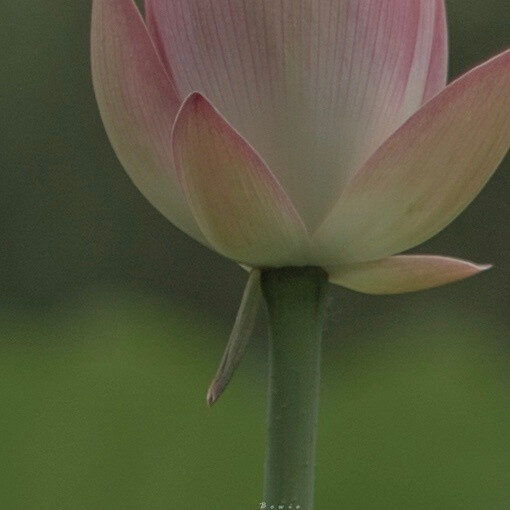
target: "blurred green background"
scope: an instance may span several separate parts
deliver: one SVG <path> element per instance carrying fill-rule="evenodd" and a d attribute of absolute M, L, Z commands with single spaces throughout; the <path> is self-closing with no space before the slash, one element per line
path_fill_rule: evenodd
<path fill-rule="evenodd" d="M 205 391 L 215 371 L 247 276 L 234 264 L 196 244 L 168 223 L 145 201 L 124 174 L 105 136 L 94 100 L 89 71 L 89 1 L 21 0 L 2 2 L 0 28 L 0 122 L 2 127 L 0 247 L 0 508 L 7 510 L 189 509 L 259 509 L 264 448 L 267 337 L 263 317 L 245 361 L 228 392 L 212 411 L 205 407 Z M 496 264 L 492 271 L 470 280 L 420 294 L 377 298 L 333 288 L 328 309 L 318 457 L 317 508 L 357 510 L 407 509 L 488 510 L 510 508 L 510 245 L 509 158 L 481 194 L 455 223 L 416 251 L 448 254 Z M 510 13 L 508 0 L 449 0 L 451 78 L 508 46 Z"/>

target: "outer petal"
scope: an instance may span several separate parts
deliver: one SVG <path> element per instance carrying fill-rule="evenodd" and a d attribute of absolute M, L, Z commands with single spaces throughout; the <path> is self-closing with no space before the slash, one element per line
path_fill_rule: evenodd
<path fill-rule="evenodd" d="M 455 82 L 429 102 L 390 138 L 355 176 L 344 191 L 336 205 L 314 236 L 317 260 L 322 264 L 357 262 L 373 260 L 404 251 L 428 239 L 444 228 L 471 202 L 488 180 L 507 151 L 510 144 L 510 49 L 473 70 Z"/>
<path fill-rule="evenodd" d="M 195 92 L 187 99 L 177 118 L 173 134 L 174 157 L 184 191 L 198 223 L 212 246 L 222 254 L 239 262 L 253 266 L 303 265 L 308 239 L 304 225 L 289 199 L 265 164 L 243 138 L 233 130 L 203 96 Z"/>
<path fill-rule="evenodd" d="M 375 261 L 335 267 L 326 269 L 330 276 L 331 282 L 359 292 L 370 294 L 394 294 L 418 291 L 435 287 L 463 279 L 474 275 L 491 268 L 491 265 L 478 265 L 459 259 L 437 256 L 415 255 L 402 255 Z"/>
<path fill-rule="evenodd" d="M 204 240 L 185 201 L 175 173 L 172 168 L 171 131 L 180 101 L 150 38 L 139 12 L 132 0 L 94 0 L 92 14 L 91 50 L 94 87 L 104 125 L 117 155 L 133 182 L 153 205 L 178 227 L 199 240 Z"/>
<path fill-rule="evenodd" d="M 346 180 L 397 127 L 420 107 L 427 89 L 437 91 L 440 81 L 438 68 L 442 65 L 437 37 L 442 38 L 436 19 L 444 7 L 443 0 L 147 0 L 156 22 L 151 28 L 163 41 L 169 68 L 182 95 L 197 91 L 204 93 L 232 125 L 257 151 L 275 173 L 309 226 L 316 225 L 330 208 Z"/>

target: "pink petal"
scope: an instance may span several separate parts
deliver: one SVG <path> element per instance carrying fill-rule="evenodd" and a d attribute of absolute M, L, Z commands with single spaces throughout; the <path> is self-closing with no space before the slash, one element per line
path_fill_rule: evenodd
<path fill-rule="evenodd" d="M 444 8 L 443 0 L 177 0 L 147 0 L 147 5 L 153 9 L 156 25 L 152 29 L 160 35 L 166 51 L 167 63 L 181 96 L 197 90 L 209 98 L 227 120 L 261 155 L 279 179 L 309 226 L 315 225 L 331 206 L 345 181 L 397 127 L 420 107 L 427 89 L 438 89 L 441 43 L 434 38 L 443 37 L 435 21 Z"/>
<path fill-rule="evenodd" d="M 369 294 L 396 294 L 424 290 L 467 278 L 491 268 L 491 265 L 477 265 L 463 260 L 439 256 L 413 255 L 403 255 L 391 257 L 377 261 L 335 267 L 326 269 L 330 276 L 331 282 L 356 291 Z"/>
<path fill-rule="evenodd" d="M 149 1 L 145 1 L 145 22 L 146 28 L 151 37 L 151 38 L 161 60 L 164 63 L 166 59 L 165 53 L 165 49 L 157 23 L 156 17 L 157 15 L 154 11 L 153 4 Z M 174 82 L 171 76 L 171 72 L 168 68 L 167 70 L 168 75 L 172 82 L 172 85 L 176 91 L 177 90 Z"/>
<path fill-rule="evenodd" d="M 443 89 L 447 85 L 448 67 L 448 34 L 446 14 L 446 8 L 443 0 L 438 5 L 436 12 L 432 51 L 424 94 L 423 102 L 427 101 Z"/>
<path fill-rule="evenodd" d="M 183 196 L 176 174 L 172 167 L 171 132 L 180 101 L 158 56 L 138 10 L 132 0 L 93 0 L 91 46 L 93 80 L 97 101 L 106 130 L 116 153 L 133 182 L 153 205 L 179 228 L 199 240 L 204 241 Z"/>
<path fill-rule="evenodd" d="M 213 247 L 224 255 L 252 267 L 261 266 L 296 265 L 303 264 L 308 240 L 304 225 L 289 199 L 265 164 L 243 138 L 233 130 L 203 96 L 195 92 L 187 99 L 177 118 L 173 134 L 174 157 L 182 185 L 198 224 Z"/>
<path fill-rule="evenodd" d="M 336 205 L 314 236 L 317 257 L 322 264 L 359 262 L 378 259 L 404 251 L 432 237 L 452 221 L 477 195 L 495 170 L 509 148 L 510 142 L 510 49 L 466 74 L 430 101 L 390 138 L 355 176 L 344 191 Z"/>

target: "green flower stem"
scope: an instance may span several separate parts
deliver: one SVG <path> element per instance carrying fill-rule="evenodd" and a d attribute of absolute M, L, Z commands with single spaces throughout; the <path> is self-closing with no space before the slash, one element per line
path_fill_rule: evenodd
<path fill-rule="evenodd" d="M 328 279 L 324 270 L 312 267 L 264 270 L 261 276 L 261 288 L 268 307 L 271 337 L 270 348 L 269 404 L 268 441 L 266 454 L 264 499 L 268 507 L 280 505 L 299 507 L 303 510 L 313 510 L 313 501 L 320 374 L 322 328 Z"/>

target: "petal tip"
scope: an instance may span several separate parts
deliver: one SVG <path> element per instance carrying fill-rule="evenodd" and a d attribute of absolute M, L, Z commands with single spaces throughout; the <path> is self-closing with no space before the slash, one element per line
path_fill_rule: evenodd
<path fill-rule="evenodd" d="M 204 97 L 200 92 L 195 91 L 193 92 L 192 92 L 185 98 L 184 103 L 185 104 L 195 105 L 201 102 L 202 101 L 206 101 Z"/>
<path fill-rule="evenodd" d="M 209 108 L 214 109 L 209 100 L 202 94 L 200 92 L 194 91 L 187 96 L 183 102 L 182 109 L 186 109 L 201 110 Z"/>
<path fill-rule="evenodd" d="M 194 91 L 187 96 L 183 102 L 176 117 L 176 120 L 173 127 L 173 133 L 178 131 L 176 127 L 179 124 L 184 124 L 191 118 L 205 118 L 217 127 L 221 126 L 220 114 L 207 98 L 201 93 L 197 91 Z M 171 137 L 174 138 L 174 133 Z"/>

